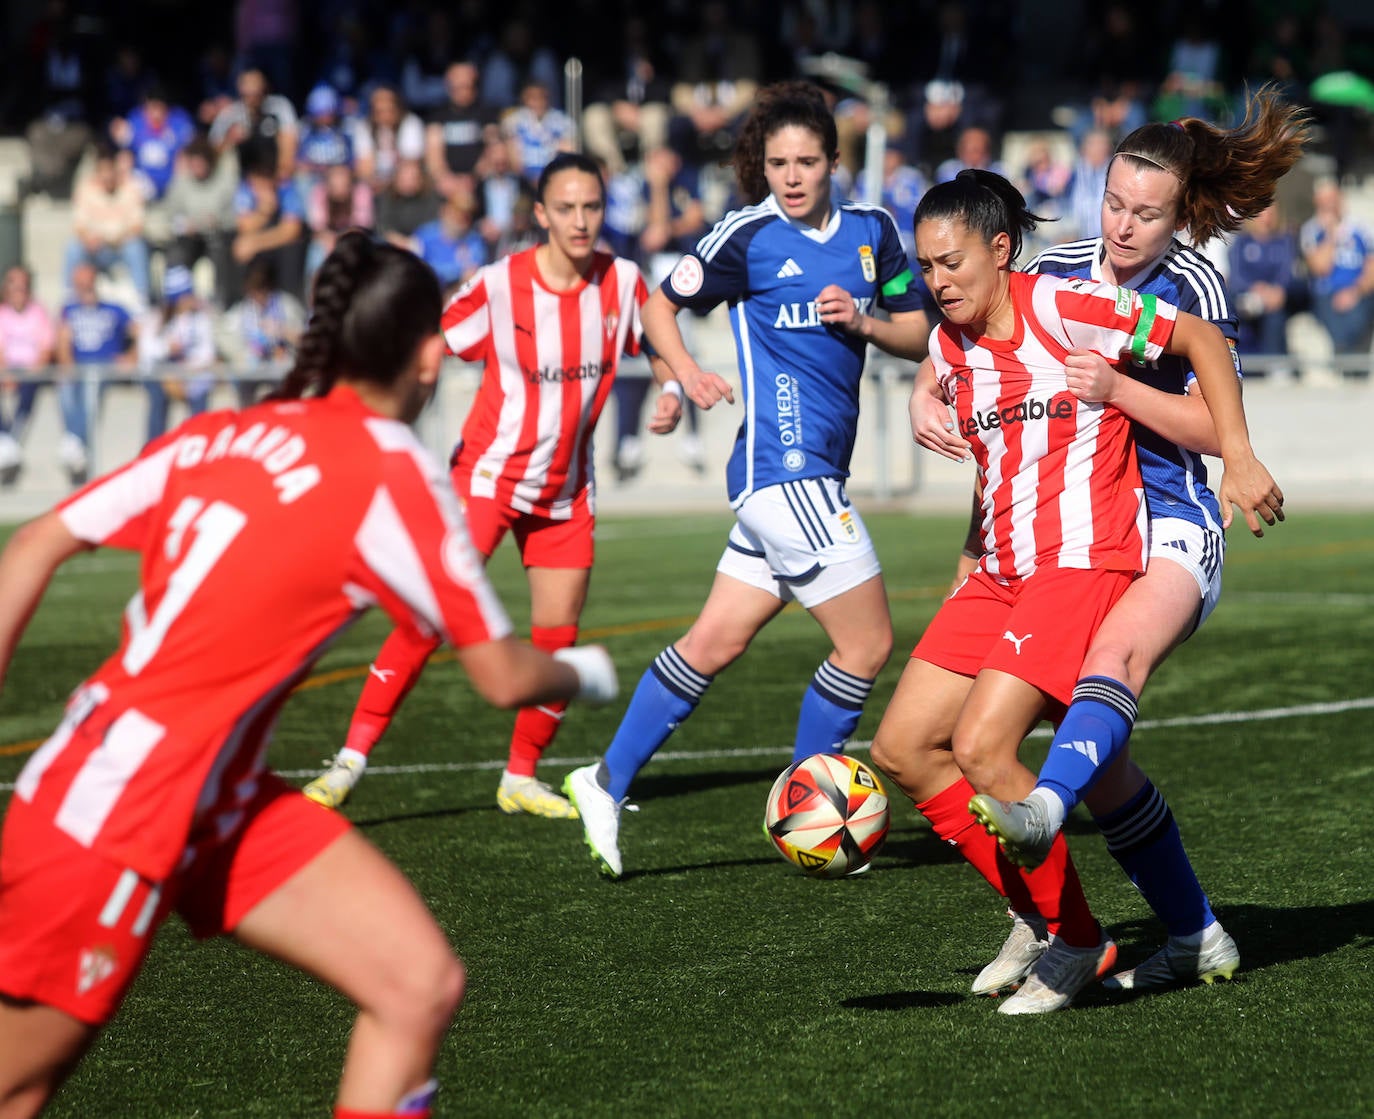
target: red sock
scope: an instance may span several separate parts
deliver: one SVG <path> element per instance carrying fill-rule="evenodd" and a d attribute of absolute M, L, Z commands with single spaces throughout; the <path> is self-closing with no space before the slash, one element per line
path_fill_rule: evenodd
<path fill-rule="evenodd" d="M 333 1114 L 334 1119 L 431 1119 L 433 1113 L 430 1107 L 420 1111 L 413 1110 L 402 1112 L 375 1112 L 335 1107 Z"/>
<path fill-rule="evenodd" d="M 514 776 L 533 776 L 539 760 L 556 735 L 567 707 L 567 701 L 557 701 L 533 707 L 521 708 L 517 714 L 509 751 L 507 770 Z M 531 631 L 531 644 L 549 654 L 576 644 L 579 626 L 575 625 L 554 627 L 532 626 Z"/>
<path fill-rule="evenodd" d="M 1091 911 L 1062 832 L 1056 837 L 1048 858 L 1032 871 L 1023 870 L 1009 862 L 997 842 L 969 813 L 968 804 L 974 789 L 963 776 L 952 785 L 917 806 L 940 838 L 954 846 L 1007 902 L 1015 912 L 1042 916 L 1051 933 L 1082 949 L 1097 943 L 1102 933 Z"/>
<path fill-rule="evenodd" d="M 440 644 L 438 639 L 425 637 L 413 631 L 397 627 L 387 638 L 369 669 L 369 673 L 352 718 L 345 743 L 347 747 L 367 755 L 384 733 L 405 697 L 416 683 L 429 657 Z"/>

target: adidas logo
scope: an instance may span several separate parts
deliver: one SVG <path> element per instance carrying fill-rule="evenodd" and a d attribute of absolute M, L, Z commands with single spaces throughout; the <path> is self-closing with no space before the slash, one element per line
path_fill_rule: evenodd
<path fill-rule="evenodd" d="M 1164 543 L 1163 547 L 1173 548 L 1178 550 L 1184 554 L 1188 554 L 1188 550 L 1185 540 L 1177 539 Z"/>
<path fill-rule="evenodd" d="M 80 956 L 77 981 L 77 995 L 84 995 L 92 988 L 110 977 L 115 971 L 117 964 L 117 958 L 113 947 L 106 945 L 99 945 L 93 948 L 83 949 Z"/>
<path fill-rule="evenodd" d="M 1099 756 L 1096 741 L 1076 741 L 1061 743 L 1059 748 L 1071 749 L 1087 758 L 1095 766 L 1099 764 Z"/>
<path fill-rule="evenodd" d="M 775 275 L 779 278 L 789 278 L 803 275 L 803 269 L 799 266 L 795 260 L 789 257 Z"/>

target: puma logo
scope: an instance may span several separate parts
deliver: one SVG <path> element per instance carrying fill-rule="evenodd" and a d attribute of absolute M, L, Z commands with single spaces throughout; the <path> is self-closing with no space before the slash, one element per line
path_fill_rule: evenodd
<path fill-rule="evenodd" d="M 389 682 L 390 678 L 396 675 L 396 670 L 388 669 L 380 669 L 374 665 L 369 665 L 369 673 L 377 678 L 384 684 Z"/>
<path fill-rule="evenodd" d="M 1022 644 L 1031 638 L 1032 634 L 1028 633 L 1020 638 L 1016 637 L 1010 630 L 1004 632 L 1003 637 L 1014 645 L 1017 655 L 1020 656 Z"/>

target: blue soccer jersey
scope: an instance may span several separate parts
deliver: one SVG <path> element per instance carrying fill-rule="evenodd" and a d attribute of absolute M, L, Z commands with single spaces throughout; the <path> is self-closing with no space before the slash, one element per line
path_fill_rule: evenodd
<path fill-rule="evenodd" d="M 132 320 L 128 312 L 118 305 L 105 302 L 90 304 L 75 302 L 65 305 L 60 316 L 71 330 L 73 358 L 77 364 L 93 364 L 114 361 L 129 349 L 132 340 L 130 332 Z"/>
<path fill-rule="evenodd" d="M 870 314 L 876 306 L 897 312 L 929 309 L 913 279 L 892 217 L 880 207 L 846 201 L 834 210 L 822 231 L 788 219 L 771 196 L 761 203 L 728 213 L 680 262 L 661 287 L 672 303 L 704 312 L 724 300 L 729 303 L 743 393 L 744 415 L 727 468 L 728 492 L 735 508 L 756 489 L 802 478 L 846 477 L 857 429 L 859 385 L 867 343 L 858 337 L 820 321 L 815 300 L 822 289 L 833 282 L 851 294 L 860 310 Z"/>
<path fill-rule="evenodd" d="M 1220 532 L 1220 511 L 1216 497 L 1208 487 L 1206 468 L 1202 456 L 1176 445 L 1138 422 L 1133 427 L 1149 510 L 1152 517 L 1176 517 Z M 1235 348 L 1238 322 L 1222 277 L 1202 254 L 1174 239 L 1163 255 L 1152 266 L 1145 268 L 1123 286 L 1150 295 L 1218 325 L 1231 347 L 1238 377 L 1242 374 Z M 1029 272 L 1102 280 L 1103 241 L 1100 237 L 1071 242 L 1044 250 L 1024 269 Z M 1183 358 L 1165 354 L 1155 362 L 1129 365 L 1130 374 L 1147 385 L 1181 395 L 1196 378 L 1192 369 Z"/>

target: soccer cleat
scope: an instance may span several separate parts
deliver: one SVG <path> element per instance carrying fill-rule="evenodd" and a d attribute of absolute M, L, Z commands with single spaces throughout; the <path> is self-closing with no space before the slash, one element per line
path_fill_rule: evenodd
<path fill-rule="evenodd" d="M 1164 948 L 1133 969 L 1118 973 L 1104 980 L 1104 986 L 1112 990 L 1160 991 L 1197 982 L 1212 985 L 1217 979 L 1230 980 L 1239 968 L 1240 955 L 1234 940 L 1218 922 L 1198 946 L 1192 946 L 1171 937 Z"/>
<path fill-rule="evenodd" d="M 0 431 L 0 485 L 7 487 L 12 486 L 17 480 L 22 469 L 22 453 L 20 445 L 16 439 L 7 431 Z"/>
<path fill-rule="evenodd" d="M 994 995 L 1020 986 L 1049 947 L 1048 938 L 1044 919 L 1036 915 L 1025 917 L 1008 909 L 1008 915 L 1013 919 L 1013 927 L 995 959 L 982 969 L 971 987 L 973 995 Z"/>
<path fill-rule="evenodd" d="M 60 437 L 58 445 L 58 460 L 66 471 L 73 486 L 84 484 L 88 477 L 89 461 L 85 444 L 79 437 L 67 431 Z"/>
<path fill-rule="evenodd" d="M 578 819 L 577 809 L 565 798 L 557 793 L 547 784 L 532 776 L 515 776 L 504 772 L 496 793 L 497 805 L 504 814 L 526 814 L 553 819 Z"/>
<path fill-rule="evenodd" d="M 628 805 L 628 797 L 616 801 L 598 781 L 599 762 L 572 771 L 564 780 L 563 790 L 582 820 L 585 842 L 600 865 L 602 873 L 612 878 L 620 878 L 622 871 L 622 861 L 618 846 L 618 832 L 622 808 L 637 810 L 636 806 Z"/>
<path fill-rule="evenodd" d="M 338 756 L 328 762 L 328 768 L 324 773 L 306 785 L 303 791 L 308 798 L 328 808 L 336 809 L 342 806 L 361 777 L 365 767 L 364 763 Z"/>
<path fill-rule="evenodd" d="M 1041 865 L 1048 855 L 1057 833 L 1051 829 L 1044 807 L 1036 800 L 1005 802 L 985 794 L 977 794 L 969 801 L 969 811 L 998 842 L 1009 861 L 1030 871 Z"/>
<path fill-rule="evenodd" d="M 1088 948 L 1072 947 L 1060 938 L 1053 938 L 1048 949 L 1036 964 L 1020 989 L 998 1007 L 998 1012 L 1011 1015 L 1048 1013 L 1066 1007 L 1083 988 L 1109 971 L 1116 961 L 1117 950 L 1115 944 L 1104 931 L 1098 944 Z"/>

